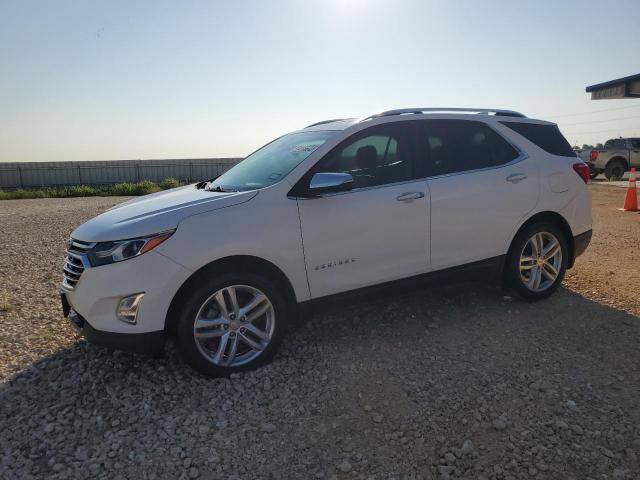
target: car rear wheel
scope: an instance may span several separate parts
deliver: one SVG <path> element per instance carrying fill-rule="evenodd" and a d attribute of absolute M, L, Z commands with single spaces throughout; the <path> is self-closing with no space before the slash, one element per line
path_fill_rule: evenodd
<path fill-rule="evenodd" d="M 608 180 L 616 181 L 621 180 L 626 170 L 626 166 L 623 161 L 619 160 L 611 160 L 606 166 L 605 171 L 605 175 Z"/>
<path fill-rule="evenodd" d="M 552 223 L 537 223 L 526 228 L 517 235 L 512 244 L 506 262 L 505 274 L 507 286 L 516 291 L 519 295 L 528 300 L 539 300 L 550 295 L 559 287 L 565 274 L 568 261 L 568 245 L 564 232 Z"/>
<path fill-rule="evenodd" d="M 281 341 L 286 323 L 287 311 L 284 300 L 275 287 L 267 278 L 247 273 L 223 275 L 199 287 L 187 301 L 178 324 L 178 342 L 181 353 L 194 368 L 208 376 L 224 376 L 237 371 L 250 370 L 266 363 L 271 359 Z"/>

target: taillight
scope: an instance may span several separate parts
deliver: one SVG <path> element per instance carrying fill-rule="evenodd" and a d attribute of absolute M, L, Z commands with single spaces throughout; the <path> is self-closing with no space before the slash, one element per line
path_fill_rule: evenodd
<path fill-rule="evenodd" d="M 598 156 L 598 151 L 594 150 L 593 149 L 590 153 L 590 159 L 593 163 L 594 162 L 597 160 Z"/>
<path fill-rule="evenodd" d="M 586 184 L 588 182 L 590 175 L 590 170 L 588 165 L 582 162 L 580 163 L 573 164 L 573 168 Z"/>

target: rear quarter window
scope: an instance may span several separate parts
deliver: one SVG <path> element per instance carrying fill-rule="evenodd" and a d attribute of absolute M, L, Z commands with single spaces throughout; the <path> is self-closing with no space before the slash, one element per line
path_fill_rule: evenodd
<path fill-rule="evenodd" d="M 537 124 L 518 122 L 501 122 L 501 123 L 524 137 L 548 153 L 560 156 L 575 157 L 576 153 L 568 142 L 561 133 L 556 125 Z"/>

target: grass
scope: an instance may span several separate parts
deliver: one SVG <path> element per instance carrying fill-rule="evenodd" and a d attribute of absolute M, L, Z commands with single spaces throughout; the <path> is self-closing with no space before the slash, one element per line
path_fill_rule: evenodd
<path fill-rule="evenodd" d="M 60 198 L 77 197 L 100 196 L 137 196 L 144 195 L 182 186 L 183 183 L 173 178 L 167 178 L 158 183 L 152 182 L 147 180 L 135 183 L 121 183 L 112 185 L 98 186 L 83 185 L 62 187 L 48 187 L 21 189 L 6 191 L 0 190 L 0 200 L 44 198 Z"/>

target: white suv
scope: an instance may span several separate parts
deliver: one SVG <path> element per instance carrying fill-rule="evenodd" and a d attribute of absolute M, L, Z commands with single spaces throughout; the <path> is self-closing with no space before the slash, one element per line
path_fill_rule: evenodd
<path fill-rule="evenodd" d="M 321 122 L 277 138 L 216 179 L 134 199 L 113 208 L 76 228 L 68 245 L 61 288 L 64 312 L 91 342 L 118 348 L 159 351 L 167 335 L 176 335 L 179 348 L 190 364 L 208 376 L 253 368 L 269 360 L 303 304 L 340 293 L 451 270 L 466 271 L 463 267 L 484 267 L 499 274 L 504 284 L 530 301 L 547 297 L 560 285 L 566 270 L 587 247 L 591 236 L 591 199 L 586 185 L 590 170 L 577 157 L 555 124 L 526 118 L 517 112 L 491 109 L 415 109 L 387 111 L 362 120 L 350 119 Z"/>

